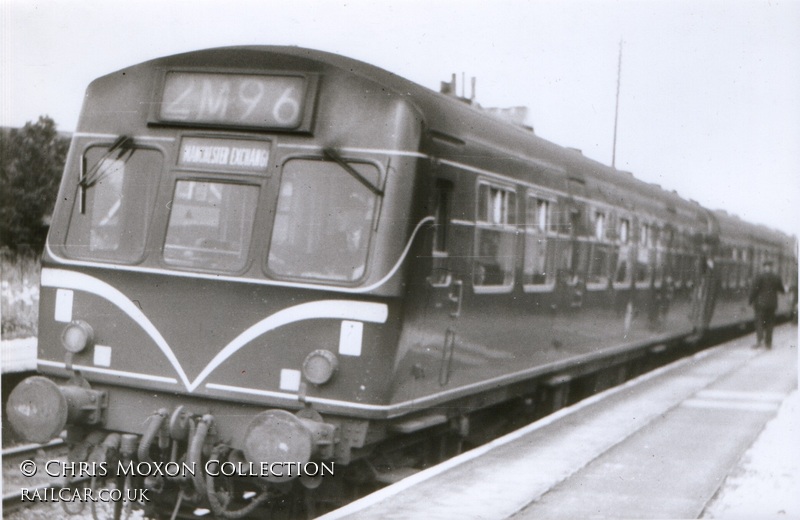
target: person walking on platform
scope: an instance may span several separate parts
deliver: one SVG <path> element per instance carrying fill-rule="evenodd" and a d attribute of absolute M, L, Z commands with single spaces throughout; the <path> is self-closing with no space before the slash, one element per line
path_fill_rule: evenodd
<path fill-rule="evenodd" d="M 755 279 L 750 292 L 749 303 L 754 307 L 755 315 L 755 325 L 757 337 L 757 343 L 753 348 L 759 348 L 764 343 L 767 349 L 771 349 L 778 293 L 785 292 L 781 279 L 773 270 L 773 263 L 765 260 L 763 270 Z"/>

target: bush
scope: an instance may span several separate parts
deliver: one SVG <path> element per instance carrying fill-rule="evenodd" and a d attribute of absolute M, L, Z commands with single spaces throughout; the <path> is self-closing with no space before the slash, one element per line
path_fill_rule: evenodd
<path fill-rule="evenodd" d="M 47 232 L 45 220 L 52 212 L 68 148 L 68 141 L 58 135 L 54 121 L 44 115 L 35 123 L 28 123 L 21 129 L 14 129 L 0 133 L 0 246 L 13 251 L 41 251 Z"/>
<path fill-rule="evenodd" d="M 2 275 L 0 294 L 2 325 L 1 333 L 3 340 L 25 337 L 36 336 L 37 332 L 40 264 L 37 257 L 30 253 L 22 254 L 12 252 L 5 248 L 0 248 L 0 268 Z"/>

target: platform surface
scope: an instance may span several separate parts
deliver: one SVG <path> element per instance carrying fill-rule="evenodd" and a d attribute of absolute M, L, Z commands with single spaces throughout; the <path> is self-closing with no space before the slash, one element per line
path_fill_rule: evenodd
<path fill-rule="evenodd" d="M 470 452 L 415 475 L 321 518 L 440 519 L 463 518 L 475 519 L 620 518 L 669 518 L 728 517 L 731 508 L 724 503 L 725 490 L 741 502 L 751 504 L 754 514 L 784 511 L 782 504 L 756 504 L 763 496 L 741 496 L 759 491 L 745 489 L 733 479 L 747 461 L 744 457 L 797 386 L 797 328 L 786 324 L 776 330 L 773 350 L 754 350 L 752 334 L 679 361 L 579 403 Z M 776 447 L 789 458 L 797 456 L 796 442 Z M 781 481 L 791 487 L 797 474 Z"/>
<path fill-rule="evenodd" d="M 35 371 L 37 367 L 37 342 L 36 338 L 31 337 L 27 338 L 0 341 L 0 370 L 3 374 L 28 371 Z"/>

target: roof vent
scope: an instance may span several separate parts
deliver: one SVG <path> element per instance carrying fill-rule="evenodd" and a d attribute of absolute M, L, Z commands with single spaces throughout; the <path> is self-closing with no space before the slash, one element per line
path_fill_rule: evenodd
<path fill-rule="evenodd" d="M 452 73 L 450 82 L 446 82 L 442 81 L 440 84 L 440 93 L 453 97 L 471 105 L 475 102 L 476 82 L 476 77 L 471 77 L 471 96 L 466 98 L 465 89 L 465 80 L 463 72 L 462 75 L 461 95 L 458 96 L 456 74 Z"/>

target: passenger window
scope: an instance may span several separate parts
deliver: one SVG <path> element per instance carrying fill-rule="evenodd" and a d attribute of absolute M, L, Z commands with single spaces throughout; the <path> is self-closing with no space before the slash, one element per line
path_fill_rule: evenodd
<path fill-rule="evenodd" d="M 587 284 L 593 285 L 596 289 L 608 287 L 611 269 L 617 265 L 617 254 L 614 246 L 607 244 L 592 244 L 592 259 L 590 263 L 588 275 Z"/>
<path fill-rule="evenodd" d="M 655 252 L 655 262 L 654 275 L 655 279 L 654 281 L 656 288 L 661 287 L 665 275 L 666 253 L 666 248 L 658 247 Z"/>
<path fill-rule="evenodd" d="M 612 268 L 616 266 L 617 262 L 616 255 L 616 247 L 606 242 L 606 224 L 607 220 L 605 212 L 597 211 L 594 214 L 594 226 L 593 237 L 595 242 L 591 244 L 586 280 L 587 288 L 595 290 L 605 289 L 608 285 Z"/>
<path fill-rule="evenodd" d="M 551 201 L 534 196 L 529 194 L 526 202 L 525 223 L 525 232 L 523 272 L 523 285 L 532 290 L 539 288 L 549 288 L 554 285 L 556 276 L 554 247 L 555 243 L 552 238 L 548 238 L 547 234 L 552 227 Z"/>
<path fill-rule="evenodd" d="M 502 226 L 510 224 L 514 225 L 514 202 L 515 196 L 512 190 L 488 185 L 489 184 L 480 184 L 478 192 L 478 222 Z"/>
<path fill-rule="evenodd" d="M 653 269 L 655 262 L 655 252 L 652 246 L 654 237 L 653 228 L 650 224 L 643 223 L 640 227 L 639 240 L 639 244 L 636 255 L 635 276 L 635 280 L 637 288 L 644 288 L 649 286 L 653 273 Z"/>
<path fill-rule="evenodd" d="M 620 219 L 619 240 L 621 244 L 627 244 L 629 241 L 630 225 L 630 221 L 627 219 Z"/>
<path fill-rule="evenodd" d="M 516 230 L 515 221 L 515 195 L 513 189 L 483 183 L 478 184 L 477 211 L 478 220 L 476 224 L 474 269 L 473 270 L 473 283 L 477 292 L 490 292 L 494 289 L 510 290 L 513 283 L 513 271 L 514 267 Z M 490 289 L 482 291 L 478 288 Z"/>
<path fill-rule="evenodd" d="M 615 284 L 629 285 L 630 279 L 630 271 L 628 268 L 628 261 L 627 254 L 621 254 L 623 253 L 627 253 L 627 249 L 622 249 L 619 257 L 615 274 Z"/>
<path fill-rule="evenodd" d="M 605 214 L 601 212 L 595 212 L 595 230 L 594 234 L 596 240 L 602 241 L 605 237 Z"/>
<path fill-rule="evenodd" d="M 626 218 L 619 218 L 618 239 L 619 244 L 618 253 L 613 256 L 611 265 L 613 268 L 613 283 L 616 288 L 627 288 L 630 284 L 632 276 L 630 265 L 632 249 L 630 243 L 630 220 Z"/>

